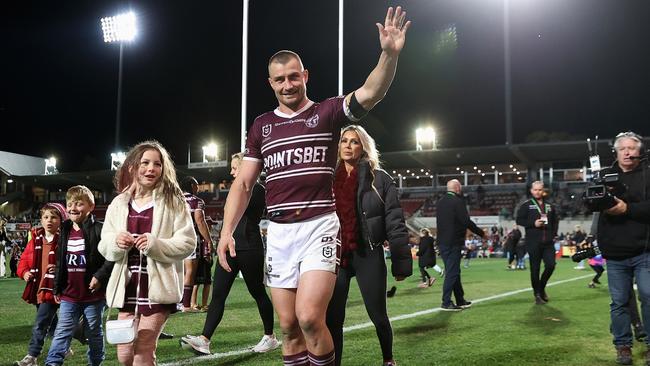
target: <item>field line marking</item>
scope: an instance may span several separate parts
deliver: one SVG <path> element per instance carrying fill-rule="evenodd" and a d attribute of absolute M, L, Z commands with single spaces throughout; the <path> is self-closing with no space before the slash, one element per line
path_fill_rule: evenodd
<path fill-rule="evenodd" d="M 217 353 L 174 362 L 164 363 L 160 364 L 160 366 L 173 366 L 188 365 L 208 360 L 213 360 L 228 357 L 252 353 L 252 346 L 247 348 L 221 353 Z M 472 304 L 476 304 L 515 295 L 518 294 L 531 291 L 531 287 L 527 288 L 511 291 L 478 299 L 472 301 Z M 393 322 L 408 319 L 441 311 L 440 307 L 434 308 L 396 316 L 390 318 L 390 321 Z M 589 274 L 549 283 L 546 286 L 554 286 L 583 279 L 593 277 L 593 274 Z M 360 324 L 344 327 L 343 332 L 348 332 L 356 330 L 368 328 L 374 326 L 372 322 L 368 322 Z"/>

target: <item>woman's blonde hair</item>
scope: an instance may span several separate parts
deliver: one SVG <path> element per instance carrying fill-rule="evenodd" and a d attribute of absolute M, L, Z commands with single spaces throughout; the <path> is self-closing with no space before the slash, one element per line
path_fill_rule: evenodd
<path fill-rule="evenodd" d="M 340 150 L 340 141 L 345 133 L 349 131 L 353 131 L 358 135 L 363 151 L 359 161 L 367 161 L 373 171 L 381 168 L 379 157 L 379 153 L 376 147 L 376 142 L 367 132 L 362 126 L 356 125 L 350 125 L 345 127 L 341 130 L 337 160 L 337 166 L 341 163 Z"/>
<path fill-rule="evenodd" d="M 135 178 L 143 155 L 147 150 L 155 150 L 160 154 L 162 166 L 162 171 L 160 179 L 156 184 L 155 189 L 159 189 L 163 196 L 165 204 L 172 207 L 173 210 L 179 210 L 185 203 L 182 191 L 178 185 L 174 164 L 166 149 L 157 141 L 152 140 L 142 142 L 136 145 L 128 152 L 124 162 L 117 171 L 114 180 L 114 185 L 118 193 L 129 190 L 135 182 Z"/>

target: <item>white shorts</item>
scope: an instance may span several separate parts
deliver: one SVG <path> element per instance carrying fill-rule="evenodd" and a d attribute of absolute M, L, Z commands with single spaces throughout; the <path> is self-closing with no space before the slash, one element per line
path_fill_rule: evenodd
<path fill-rule="evenodd" d="M 297 288 L 299 280 L 301 274 L 309 271 L 320 270 L 336 273 L 338 268 L 340 251 L 339 228 L 339 221 L 337 215 L 333 212 L 304 221 L 296 223 L 269 223 L 267 231 L 267 248 L 265 262 L 265 284 L 270 287 L 283 288 Z"/>

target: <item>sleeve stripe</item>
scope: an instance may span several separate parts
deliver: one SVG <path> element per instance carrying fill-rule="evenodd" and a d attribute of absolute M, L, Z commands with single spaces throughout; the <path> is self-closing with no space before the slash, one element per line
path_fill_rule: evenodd
<path fill-rule="evenodd" d="M 244 156 L 243 159 L 244 160 L 256 162 L 260 162 L 261 164 L 262 160 L 262 159 L 253 158 L 253 157 Z"/>

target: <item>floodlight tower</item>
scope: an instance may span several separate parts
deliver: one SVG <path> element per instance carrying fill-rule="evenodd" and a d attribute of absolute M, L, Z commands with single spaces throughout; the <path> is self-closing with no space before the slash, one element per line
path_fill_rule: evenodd
<path fill-rule="evenodd" d="M 110 17 L 101 18 L 101 23 L 105 43 L 113 43 L 117 42 L 120 46 L 119 53 L 118 88 L 117 99 L 116 124 L 115 133 L 115 148 L 119 149 L 120 122 L 121 114 L 122 75 L 123 73 L 123 54 L 124 42 L 132 42 L 137 34 L 136 21 L 136 17 L 134 13 L 130 11 L 129 12 Z"/>
<path fill-rule="evenodd" d="M 435 130 L 431 127 L 424 128 L 420 128 L 416 129 L 416 150 L 421 151 L 425 149 L 425 144 L 427 150 L 436 150 L 436 137 Z"/>

